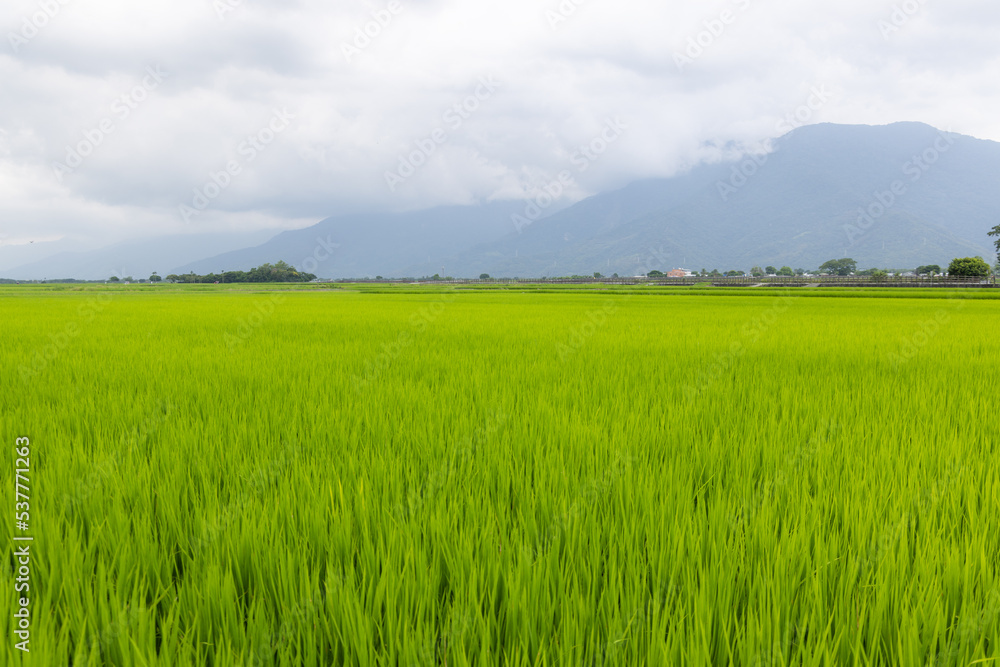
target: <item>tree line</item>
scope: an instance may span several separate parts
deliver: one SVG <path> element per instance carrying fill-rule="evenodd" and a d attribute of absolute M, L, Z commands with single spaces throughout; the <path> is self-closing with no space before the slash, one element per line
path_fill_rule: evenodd
<path fill-rule="evenodd" d="M 732 270 L 721 272 L 717 269 L 691 272 L 695 277 L 756 277 L 773 276 L 790 277 L 807 275 L 866 276 L 876 278 L 887 278 L 894 273 L 898 274 L 902 272 L 875 268 L 858 270 L 856 261 L 851 258 L 842 258 L 826 261 L 817 270 L 809 271 L 801 268 L 793 269 L 785 265 L 779 269 L 772 266 L 764 267 L 754 266 L 749 273 L 742 270 Z M 982 257 L 955 258 L 944 272 L 938 264 L 918 266 L 914 271 L 917 276 L 947 275 L 952 276 L 984 277 L 991 275 L 991 268 Z M 648 272 L 647 277 L 654 278 L 664 277 L 668 274 L 658 270 Z M 1000 226 L 998 226 L 994 235 L 1000 236 Z M 997 240 L 997 249 L 1000 254 L 1000 240 Z"/>
<path fill-rule="evenodd" d="M 266 283 L 289 282 L 309 282 L 316 279 L 316 275 L 296 269 L 282 260 L 274 264 L 266 263 L 246 271 L 237 270 L 199 275 L 192 272 L 185 274 L 171 274 L 166 276 L 167 281 L 175 283 Z M 150 282 L 158 282 L 151 275 Z"/>

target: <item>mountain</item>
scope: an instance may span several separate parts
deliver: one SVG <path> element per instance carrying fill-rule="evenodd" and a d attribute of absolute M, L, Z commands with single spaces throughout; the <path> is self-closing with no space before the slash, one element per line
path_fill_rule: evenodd
<path fill-rule="evenodd" d="M 523 208 L 523 202 L 503 202 L 478 205 L 441 207 L 417 212 L 349 215 L 328 218 L 309 228 L 284 232 L 258 246 L 226 253 L 180 266 L 169 272 L 179 274 L 191 271 L 201 274 L 226 270 L 246 269 L 280 260 L 324 278 L 350 277 L 403 276 L 401 268 L 421 261 L 426 267 L 424 275 L 442 274 L 459 275 L 447 263 L 441 264 L 441 258 L 455 255 L 481 244 L 499 239 L 514 228 L 510 215 Z"/>
<path fill-rule="evenodd" d="M 598 194 L 526 225 L 527 202 L 510 201 L 409 212 L 334 216 L 308 228 L 284 232 L 265 241 L 267 235 L 175 237 L 130 243 L 87 253 L 64 253 L 0 272 L 0 278 L 102 278 L 116 273 L 139 276 L 244 269 L 282 260 L 324 278 L 415 277 L 437 274 L 468 277 L 481 275 L 534 277 L 594 273 L 633 275 L 656 269 L 749 269 L 754 265 L 814 269 L 831 258 L 852 257 L 861 268 L 912 268 L 924 264 L 946 265 L 953 257 L 981 255 L 992 262 L 994 251 L 987 232 L 1000 222 L 1000 143 L 944 132 L 917 122 L 880 126 L 814 125 L 801 127 L 772 142 L 770 152 L 730 162 L 702 165 L 672 178 L 639 181 L 617 191 Z"/>
<path fill-rule="evenodd" d="M 953 257 L 980 255 L 992 262 L 994 251 L 986 232 L 1000 221 L 1000 201 L 996 196 L 1000 170 L 1000 144 L 945 132 L 914 122 L 874 127 L 825 124 L 801 127 L 774 142 L 772 152 L 736 162 L 700 166 L 678 177 L 636 183 L 618 191 L 594 196 L 492 243 L 485 244 L 443 261 L 455 275 L 529 276 L 587 274 L 597 271 L 630 275 L 654 269 L 687 268 L 749 269 L 754 264 L 815 268 L 830 258 L 851 257 L 862 267 L 913 268 L 922 264 L 947 264 Z M 403 269 L 408 276 L 426 273 L 428 264 L 417 262 Z"/>
<path fill-rule="evenodd" d="M 169 236 L 123 242 L 102 248 L 85 251 L 63 251 L 34 258 L 29 262 L 0 270 L 0 277 L 27 280 L 72 278 L 86 280 L 106 279 L 111 276 L 145 278 L 155 271 L 164 277 L 170 267 L 181 261 L 190 261 L 208 254 L 218 253 L 261 242 L 274 235 L 272 230 L 236 234 L 206 234 Z M 39 253 L 51 244 L 39 243 Z M 54 246 L 65 248 L 66 243 L 58 242 Z M 18 258 L 30 258 L 22 252 Z"/>

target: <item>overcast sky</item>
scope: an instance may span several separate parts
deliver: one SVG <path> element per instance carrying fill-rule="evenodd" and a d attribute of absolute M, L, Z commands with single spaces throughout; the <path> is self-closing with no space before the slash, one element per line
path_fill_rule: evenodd
<path fill-rule="evenodd" d="M 844 0 L 822 3 L 781 0 L 725 0 L 693 3 L 674 0 L 564 0 L 327 2 L 300 0 L 3 0 L 0 20 L 0 244 L 69 239 L 89 244 L 157 234 L 304 227 L 330 215 L 361 210 L 395 210 L 533 195 L 567 171 L 572 175 L 564 196 L 575 199 L 646 177 L 665 175 L 781 135 L 796 125 L 820 122 L 880 124 L 909 119 L 1000 142 L 999 48 L 1000 4 L 992 0 Z"/>

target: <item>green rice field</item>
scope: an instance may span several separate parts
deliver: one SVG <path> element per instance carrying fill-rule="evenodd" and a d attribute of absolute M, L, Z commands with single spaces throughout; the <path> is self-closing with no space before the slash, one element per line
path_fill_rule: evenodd
<path fill-rule="evenodd" d="M 998 401 L 1000 303 L 990 290 L 766 290 L 618 288 L 467 289 L 402 286 L 303 289 L 104 285 L 69 288 L 0 286 L 0 433 L 4 442 L 3 638 L 0 665 L 746 665 L 1000 665 L 1000 419 Z M 25 531 L 14 524 L 18 437 L 30 438 L 30 517 Z M 30 589 L 15 593 L 19 565 L 17 536 L 30 536 Z M 30 653 L 16 649 L 19 597 L 30 600 Z"/>

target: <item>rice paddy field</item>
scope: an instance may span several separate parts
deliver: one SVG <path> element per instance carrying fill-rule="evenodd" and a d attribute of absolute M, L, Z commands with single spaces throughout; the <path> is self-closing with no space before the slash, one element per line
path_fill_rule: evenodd
<path fill-rule="evenodd" d="M 360 288 L 297 290 L 98 286 L 70 289 L 0 286 L 0 433 L 4 442 L 3 665 L 687 665 L 1000 665 L 1000 417 L 997 412 L 1000 304 L 991 290 L 854 292 L 741 290 Z M 30 521 L 26 530 L 14 524 L 18 437 L 30 437 Z M 16 649 L 20 597 L 30 599 L 30 653 Z M 22 545 L 30 544 L 30 590 L 15 593 Z"/>

